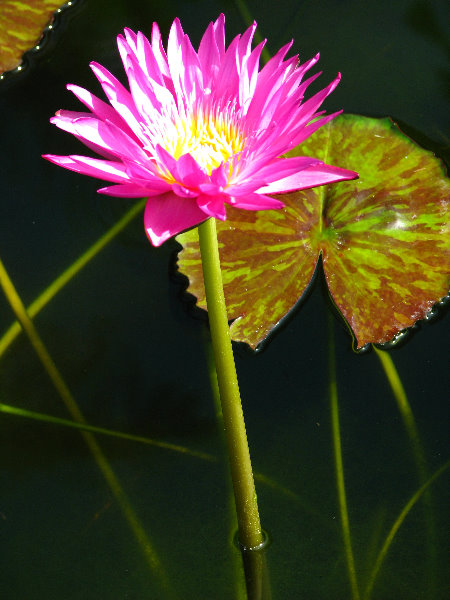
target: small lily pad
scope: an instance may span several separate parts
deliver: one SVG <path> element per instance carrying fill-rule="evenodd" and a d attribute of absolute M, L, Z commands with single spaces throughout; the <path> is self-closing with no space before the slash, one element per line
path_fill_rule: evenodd
<path fill-rule="evenodd" d="M 359 179 L 276 196 L 286 204 L 282 210 L 253 212 L 228 208 L 226 222 L 217 222 L 222 271 L 232 338 L 256 348 L 297 303 L 312 277 L 318 258 L 322 253 L 325 276 L 332 299 L 350 327 L 358 349 L 369 343 L 385 343 L 426 315 L 434 304 L 448 294 L 450 275 L 450 239 L 449 214 L 450 186 L 441 163 L 432 153 L 424 150 L 403 134 L 390 119 L 376 119 L 344 114 L 323 127 L 290 154 L 313 156 L 344 168 L 359 171 Z M 183 247 L 179 255 L 179 270 L 189 278 L 188 291 L 197 297 L 199 306 L 206 309 L 197 232 L 196 228 L 176 237 Z"/>
<path fill-rule="evenodd" d="M 2 0 L 0 14 L 0 73 L 14 69 L 20 65 L 24 52 L 37 45 L 42 36 L 43 30 L 53 20 L 53 12 L 65 2 L 61 0 Z"/>

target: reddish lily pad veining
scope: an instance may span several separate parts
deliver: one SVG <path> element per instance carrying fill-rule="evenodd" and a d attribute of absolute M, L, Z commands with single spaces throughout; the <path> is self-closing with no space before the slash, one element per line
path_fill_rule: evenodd
<path fill-rule="evenodd" d="M 440 161 L 406 137 L 389 119 L 372 119 L 350 115 L 339 117 L 317 132 L 293 152 L 316 157 L 359 172 L 360 179 L 277 196 L 286 204 L 284 209 L 252 213 L 227 208 L 228 221 L 217 223 L 224 286 L 233 340 L 246 342 L 255 349 L 294 306 L 307 287 L 320 254 L 323 258 L 325 276 L 332 299 L 352 330 L 358 349 L 368 343 L 384 343 L 425 316 L 432 306 L 448 293 L 450 276 L 449 184 Z M 197 297 L 199 306 L 206 309 L 196 229 L 176 237 L 184 247 L 179 256 L 179 268 L 190 280 L 188 291 Z"/>
<path fill-rule="evenodd" d="M 0 0 L 0 73 L 13 69 L 20 65 L 23 53 L 38 44 L 44 29 L 52 20 L 54 11 L 64 4 L 64 0 Z"/>

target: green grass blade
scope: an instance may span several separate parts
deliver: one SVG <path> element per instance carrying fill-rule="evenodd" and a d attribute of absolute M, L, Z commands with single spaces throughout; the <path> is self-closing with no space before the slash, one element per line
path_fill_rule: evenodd
<path fill-rule="evenodd" d="M 375 352 L 380 361 L 393 393 L 406 430 L 410 439 L 419 473 L 424 482 L 427 478 L 426 467 L 426 463 L 418 431 L 412 411 L 403 385 L 397 370 L 389 353 L 381 350 L 373 346 Z"/>
<path fill-rule="evenodd" d="M 73 263 L 36 298 L 28 308 L 27 306 L 27 312 L 32 320 L 57 294 L 77 274 L 102 250 L 143 210 L 146 200 L 142 199 L 136 203 L 123 215 L 119 221 L 104 234 Z M 18 321 L 15 321 L 0 339 L 0 358 L 21 332 L 21 327 Z"/>
<path fill-rule="evenodd" d="M 363 600 L 370 600 L 375 582 L 383 562 L 401 525 L 413 507 L 436 479 L 446 471 L 450 466 L 450 461 L 448 461 L 438 469 L 413 495 L 402 510 L 392 526 L 378 555 L 368 580 L 368 583 L 364 592 Z"/>
<path fill-rule="evenodd" d="M 235 0 L 236 7 L 240 13 L 243 20 L 248 27 L 251 26 L 254 20 L 244 0 Z M 268 47 L 264 47 L 261 54 L 261 59 L 262 57 L 264 63 L 269 62 L 271 55 L 267 48 Z M 259 44 L 263 39 L 259 31 L 257 29 L 254 36 L 254 43 Z"/>
<path fill-rule="evenodd" d="M 329 323 L 329 393 L 333 444 L 335 463 L 336 483 L 343 541 L 344 545 L 347 568 L 353 600 L 360 600 L 360 595 L 356 572 L 354 556 L 352 546 L 346 495 L 342 451 L 340 428 L 336 370 L 336 360 L 333 330 L 334 322 L 330 312 L 328 319 Z"/>
<path fill-rule="evenodd" d="M 391 356 L 388 352 L 380 350 L 373 346 L 375 352 L 380 361 L 385 374 L 390 385 L 399 411 L 411 445 L 418 473 L 419 485 L 424 484 L 428 478 L 428 472 L 425 455 L 413 413 L 400 377 Z M 436 595 L 436 565 L 437 561 L 436 550 L 436 527 L 433 510 L 431 492 L 428 488 L 424 495 L 424 505 L 426 528 L 426 559 L 428 575 L 427 587 L 428 597 L 432 600 Z"/>
<path fill-rule="evenodd" d="M 159 557 L 132 506 L 124 490 L 94 436 L 89 431 L 80 431 L 96 462 L 124 515 L 143 553 L 149 567 L 167 598 L 176 598 Z M 73 419 L 82 424 L 86 424 L 84 417 L 64 380 L 40 337 L 21 300 L 1 260 L 0 261 L 0 284 L 17 318 L 28 337 L 45 370 Z"/>
<path fill-rule="evenodd" d="M 141 443 L 172 451 L 210 462 L 217 462 L 217 457 L 203 452 L 192 450 L 186 447 L 166 442 L 156 440 L 143 436 L 139 436 L 135 435 L 108 429 L 57 417 L 38 412 L 23 409 L 6 404 L 0 403 L 0 412 L 11 415 L 38 421 L 50 423 L 55 425 L 67 427 L 96 434 L 105 435 L 134 442 Z"/>

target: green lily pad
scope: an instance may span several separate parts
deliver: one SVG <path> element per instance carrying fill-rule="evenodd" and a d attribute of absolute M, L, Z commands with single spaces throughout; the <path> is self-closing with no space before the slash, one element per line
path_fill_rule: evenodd
<path fill-rule="evenodd" d="M 42 36 L 43 30 L 53 20 L 53 12 L 64 3 L 63 0 L 0 0 L 0 73 L 16 68 L 21 64 L 22 56 L 24 52 L 37 45 Z"/>
<path fill-rule="evenodd" d="M 449 214 L 450 186 L 441 162 L 430 152 L 424 150 L 403 134 L 390 119 L 376 119 L 344 114 L 323 127 L 291 154 L 313 156 L 332 164 L 360 172 L 359 179 L 276 196 L 285 203 L 285 209 L 255 212 L 227 208 L 227 221 L 217 223 L 224 287 L 233 340 L 247 342 L 254 350 L 296 304 L 311 280 L 318 258 L 322 253 L 325 276 L 333 301 L 352 331 L 357 349 L 369 343 L 385 343 L 426 315 L 434 305 L 448 293 L 450 277 L 450 247 Z M 183 247 L 178 258 L 179 270 L 189 278 L 188 291 L 197 297 L 199 306 L 206 309 L 197 233 L 195 228 L 176 237 Z"/>

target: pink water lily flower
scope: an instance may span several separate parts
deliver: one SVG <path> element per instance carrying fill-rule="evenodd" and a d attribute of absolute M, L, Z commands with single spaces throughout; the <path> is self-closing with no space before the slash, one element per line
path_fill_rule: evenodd
<path fill-rule="evenodd" d="M 102 157 L 44 155 L 47 159 L 68 169 L 105 180 L 114 184 L 100 189 L 99 193 L 127 197 L 148 197 L 143 221 L 147 234 L 154 246 L 210 217 L 226 220 L 225 204 L 248 210 L 279 209 L 284 203 L 270 195 L 358 177 L 355 172 L 328 165 L 317 159 L 308 157 L 282 158 L 283 154 L 298 145 L 316 130 L 339 113 L 326 116 L 318 108 L 339 82 L 340 75 L 324 89 L 302 103 L 306 88 L 320 73 L 303 81 L 304 74 L 318 61 L 319 55 L 300 65 L 297 56 L 284 60 L 293 42 L 287 44 L 259 71 L 260 56 L 265 42 L 251 49 L 256 22 L 225 47 L 225 17 L 221 16 L 205 30 L 197 53 L 177 18 L 172 24 L 165 52 L 157 23 L 153 25 L 151 42 L 142 34 L 127 29 L 116 39 L 129 84 L 130 92 L 105 68 L 94 62 L 90 65 L 110 103 L 106 103 L 84 89 L 74 85 L 66 86 L 91 112 L 58 111 L 50 122 L 72 134 Z"/>

